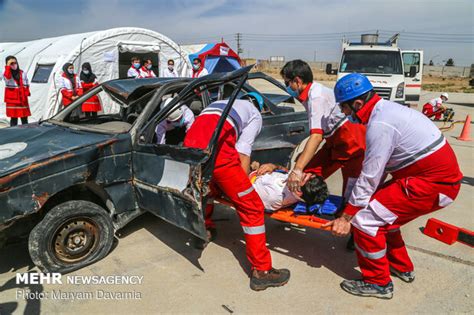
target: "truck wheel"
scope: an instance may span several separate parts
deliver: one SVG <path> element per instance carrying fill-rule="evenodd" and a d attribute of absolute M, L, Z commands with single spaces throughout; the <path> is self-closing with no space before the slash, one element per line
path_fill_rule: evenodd
<path fill-rule="evenodd" d="M 43 272 L 54 272 L 67 273 L 82 268 L 103 258 L 110 252 L 114 239 L 114 229 L 110 216 L 103 208 L 92 202 L 80 200 L 75 200 L 60 204 L 47 213 L 43 220 L 36 225 L 30 233 L 28 246 L 31 259 Z"/>

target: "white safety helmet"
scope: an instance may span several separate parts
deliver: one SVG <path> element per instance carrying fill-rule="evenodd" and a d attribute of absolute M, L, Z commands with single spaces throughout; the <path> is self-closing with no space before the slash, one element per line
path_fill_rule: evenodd
<path fill-rule="evenodd" d="M 173 122 L 178 121 L 183 115 L 183 111 L 181 107 L 180 107 L 169 114 L 167 118 L 168 121 Z M 173 99 L 174 98 L 169 98 L 165 100 L 161 106 L 161 108 L 163 108 L 167 106 Z"/>
<path fill-rule="evenodd" d="M 447 101 L 449 97 L 448 93 L 442 93 L 441 96 L 442 97 L 446 98 Z"/>

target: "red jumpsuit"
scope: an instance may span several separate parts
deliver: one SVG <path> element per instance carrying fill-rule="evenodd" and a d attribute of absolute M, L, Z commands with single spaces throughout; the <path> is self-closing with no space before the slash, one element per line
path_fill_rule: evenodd
<path fill-rule="evenodd" d="M 400 226 L 405 224 L 420 216 L 440 209 L 452 203 L 459 192 L 462 175 L 454 152 L 437 127 L 422 114 L 414 110 L 389 101 L 383 100 L 376 94 L 357 114 L 361 121 L 367 125 L 366 138 L 366 153 L 361 174 L 353 188 L 349 201 L 343 212 L 354 216 L 351 221 L 358 261 L 365 282 L 384 286 L 390 282 L 390 267 L 402 272 L 414 271 L 414 267 L 409 257 L 400 232 Z M 386 173 L 391 173 L 392 179 L 378 187 Z"/>
<path fill-rule="evenodd" d="M 264 207 L 262 202 L 241 165 L 239 155 L 236 147 L 238 140 L 242 135 L 237 131 L 242 129 L 235 126 L 246 123 L 243 117 L 239 117 L 238 113 L 231 112 L 220 133 L 217 145 L 217 154 L 211 182 L 211 197 L 218 197 L 222 191 L 232 202 L 237 210 L 244 233 L 246 243 L 247 257 L 253 269 L 262 270 L 268 270 L 272 268 L 271 256 L 266 244 L 266 240 L 264 220 Z M 215 102 L 206 108 L 197 118 L 187 133 L 184 142 L 184 146 L 203 149 L 207 148 L 212 135 L 215 130 L 221 114 L 218 108 L 213 108 Z M 232 107 L 238 107 L 240 102 L 247 101 L 236 100 Z M 250 102 L 244 105 L 255 109 Z M 206 218 L 206 225 L 210 225 L 210 219 Z M 237 116 L 231 119 L 231 115 Z"/>
<path fill-rule="evenodd" d="M 435 120 L 440 120 L 444 111 L 441 105 L 442 105 L 442 100 L 440 97 L 433 99 L 428 102 L 423 106 L 422 113 L 430 119 L 433 115 L 435 118 Z"/>
<path fill-rule="evenodd" d="M 83 103 L 82 106 L 82 111 L 85 112 L 98 112 L 101 110 L 101 106 L 99 98 L 96 94 Z M 87 93 L 90 90 L 98 85 L 97 81 L 91 82 L 92 83 L 87 83 L 83 81 L 81 81 L 81 82 L 83 93 Z"/>
<path fill-rule="evenodd" d="M 79 79 L 78 79 L 77 75 L 74 75 L 75 86 L 73 88 L 73 84 L 69 78 L 63 73 L 63 75 L 59 78 L 61 79 L 60 84 L 60 90 L 63 98 L 62 101 L 63 106 L 65 107 L 71 104 L 73 101 L 72 97 L 75 96 L 79 96 L 83 94 L 82 86 Z"/>
<path fill-rule="evenodd" d="M 29 84 L 25 73 L 20 69 L 19 81 L 14 79 L 12 73 L 10 66 L 5 66 L 5 70 L 3 75 L 5 83 L 4 101 L 6 104 L 6 113 L 7 117 L 16 118 L 20 118 L 27 117 L 31 116 L 28 100 L 28 96 L 30 96 Z"/>

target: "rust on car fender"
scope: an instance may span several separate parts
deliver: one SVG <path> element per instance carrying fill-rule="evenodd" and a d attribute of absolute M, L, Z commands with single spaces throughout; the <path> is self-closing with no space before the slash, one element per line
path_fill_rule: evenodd
<path fill-rule="evenodd" d="M 0 185 L 4 185 L 17 177 L 21 175 L 29 172 L 37 168 L 45 166 L 54 162 L 55 162 L 68 159 L 74 156 L 74 153 L 70 152 L 71 153 L 66 153 L 62 155 L 56 156 L 44 161 L 38 163 L 34 163 L 26 167 L 8 175 L 1 178 L 0 179 Z"/>
<path fill-rule="evenodd" d="M 35 201 L 36 207 L 35 209 L 36 211 L 40 209 L 46 202 L 49 198 L 50 197 L 48 193 L 49 192 L 44 192 L 38 195 L 34 194 L 32 195 L 32 199 Z"/>

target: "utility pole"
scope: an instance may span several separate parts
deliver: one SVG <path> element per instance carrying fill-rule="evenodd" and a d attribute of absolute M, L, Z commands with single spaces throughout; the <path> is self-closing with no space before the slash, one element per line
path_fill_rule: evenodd
<path fill-rule="evenodd" d="M 237 53 L 240 57 L 240 55 L 243 51 L 241 47 L 242 34 L 240 33 L 236 33 L 235 38 L 236 38 L 237 46 Z"/>
<path fill-rule="evenodd" d="M 316 62 L 316 49 L 314 52 L 314 62 Z"/>

